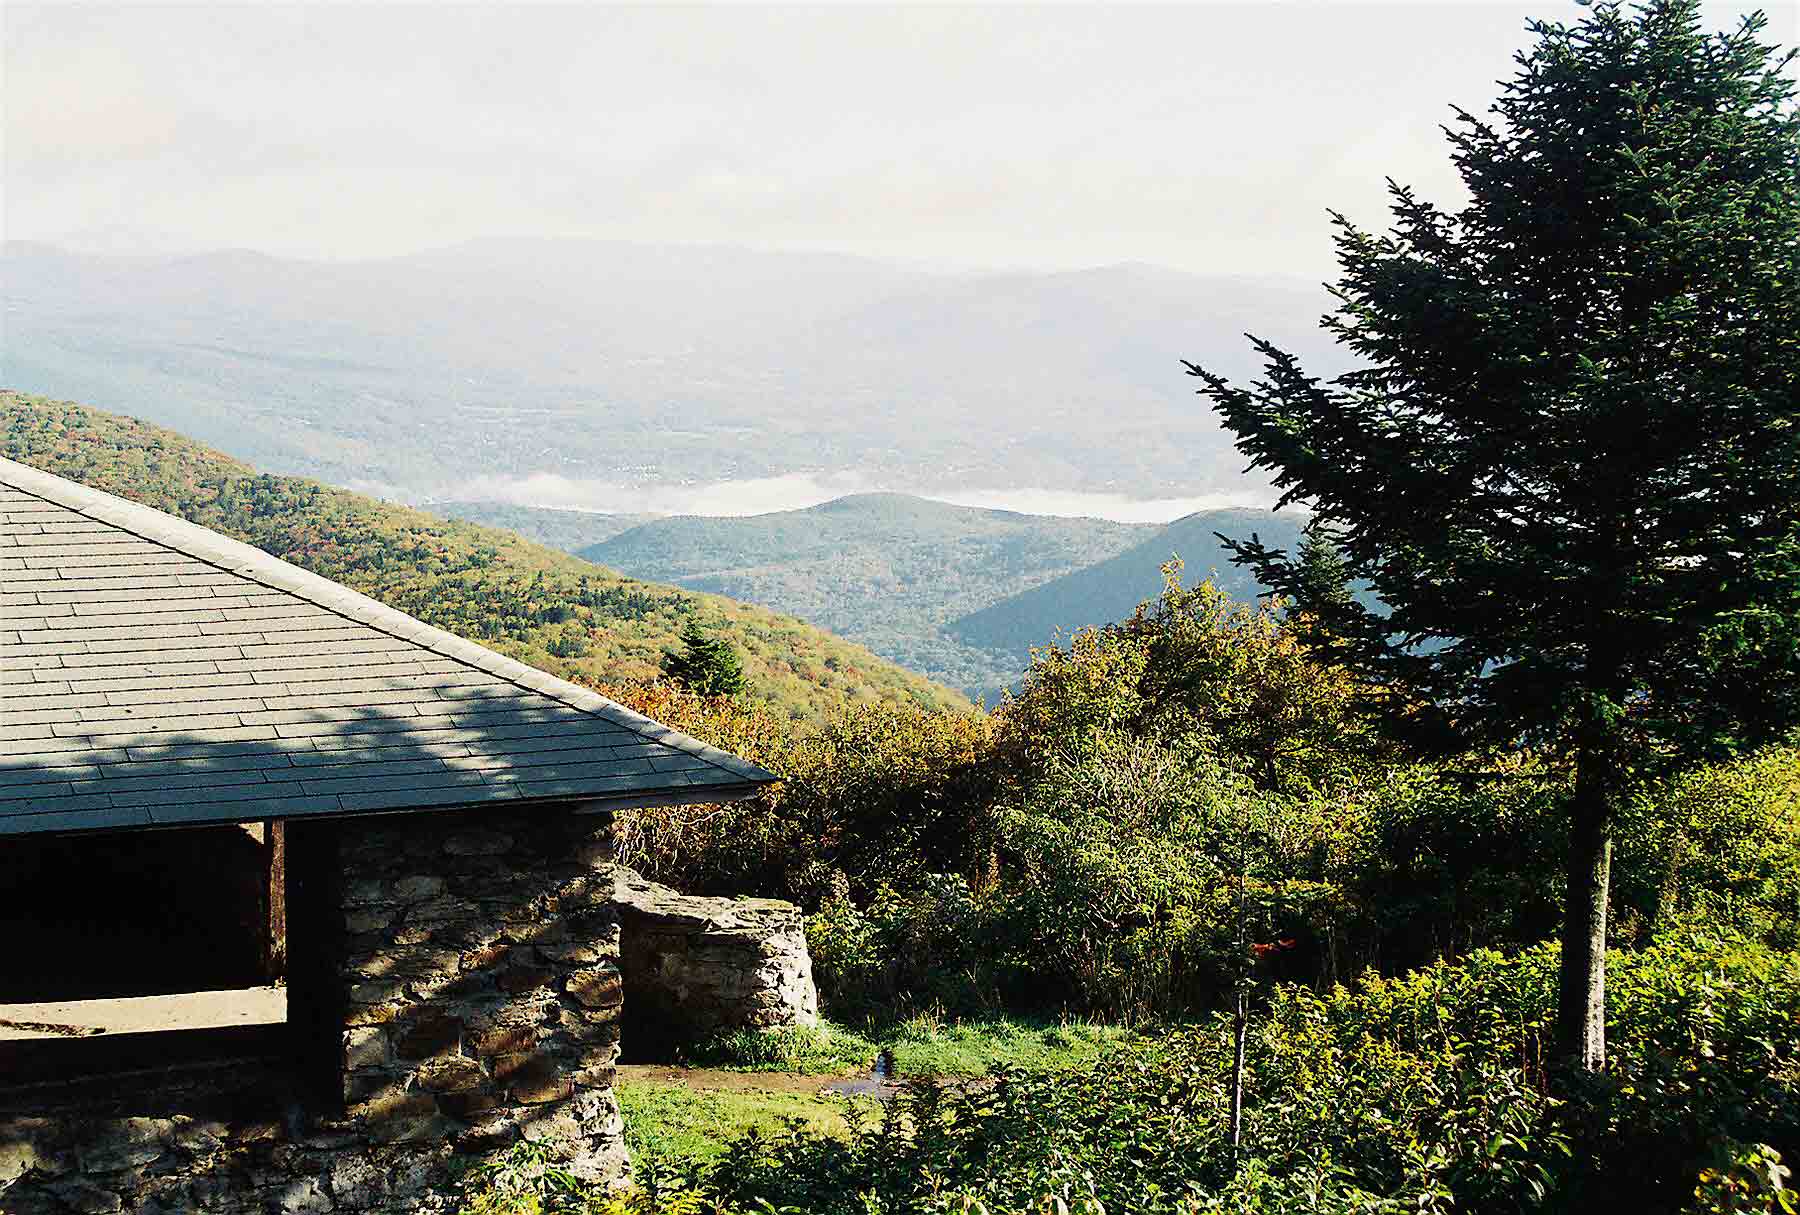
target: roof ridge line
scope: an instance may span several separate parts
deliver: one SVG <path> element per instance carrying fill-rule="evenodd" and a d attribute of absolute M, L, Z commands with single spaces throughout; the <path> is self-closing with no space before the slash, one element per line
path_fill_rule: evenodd
<path fill-rule="evenodd" d="M 767 770 L 644 716 L 602 695 L 419 620 L 363 594 L 247 544 L 171 514 L 0 456 L 0 482 L 29 494 L 262 585 L 291 594 L 345 618 L 498 677 L 574 708 L 600 716 L 649 740 L 689 754 L 744 780 L 763 782 L 779 779 Z"/>

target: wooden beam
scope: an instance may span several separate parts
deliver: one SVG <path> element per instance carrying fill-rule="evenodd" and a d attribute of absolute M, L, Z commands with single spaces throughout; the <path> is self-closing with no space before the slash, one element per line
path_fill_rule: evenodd
<path fill-rule="evenodd" d="M 268 824 L 265 848 L 266 870 L 266 897 L 267 917 L 264 958 L 266 978 L 271 982 L 285 979 L 287 969 L 286 823 L 276 819 Z"/>

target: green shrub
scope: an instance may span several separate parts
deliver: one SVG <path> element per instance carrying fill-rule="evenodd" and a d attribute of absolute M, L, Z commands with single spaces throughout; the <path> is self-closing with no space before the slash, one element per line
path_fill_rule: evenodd
<path fill-rule="evenodd" d="M 1184 588 L 1179 560 L 1164 566 L 1165 590 L 1124 622 L 1075 632 L 1066 645 L 1036 647 L 1021 689 L 1000 711 L 1000 747 L 1010 772 L 1027 782 L 1053 758 L 1080 762 L 1095 737 L 1120 732 L 1166 740 L 1200 732 L 1214 741 L 1221 754 L 1248 773 L 1262 791 L 1301 795 L 1365 769 L 1382 751 L 1356 713 L 1359 693 L 1350 677 L 1306 643 L 1304 623 L 1284 617 L 1279 603 L 1238 604 L 1208 582 Z"/>
<path fill-rule="evenodd" d="M 1316 925 L 1319 933 L 1331 935 L 1338 966 L 1354 974 L 1369 965 L 1391 973 L 1482 948 L 1519 948 L 1553 934 L 1561 920 L 1562 876 L 1554 858 L 1563 855 L 1565 779 L 1528 760 L 1467 757 L 1455 765 L 1395 765 L 1344 794 L 1344 812 L 1318 836 L 1326 857 L 1318 872 L 1341 896 Z M 1480 780 L 1463 777 L 1462 765 L 1482 773 Z"/>
<path fill-rule="evenodd" d="M 724 1203 L 790 1205 L 815 1215 L 954 1210 L 1037 1211 L 1045 1194 L 1118 1212 L 1236 1211 L 1679 1210 L 1718 1151 L 1757 1142 L 1789 1160 L 1800 1150 L 1800 956 L 1739 939 L 1689 936 L 1613 958 L 1609 1070 L 1580 1104 L 1562 1105 L 1548 1097 L 1544 1065 L 1552 1013 L 1556 952 L 1549 944 L 1508 956 L 1493 952 L 1319 994 L 1289 985 L 1277 989 L 1250 1039 L 1244 1148 L 1235 1157 L 1226 1138 L 1228 1037 L 1223 1023 L 1120 1046 L 1088 1069 L 1009 1073 L 990 1088 L 909 1087 L 880 1120 L 847 1141 L 800 1133 L 738 1142 L 703 1181 L 708 1193 Z"/>
<path fill-rule="evenodd" d="M 851 1108 L 848 1138 L 800 1128 L 739 1138 L 713 1163 L 647 1162 L 635 1196 L 606 1200 L 558 1175 L 538 1148 L 518 1148 L 472 1178 L 464 1208 L 471 1215 L 577 1212 L 613 1215 L 773 1209 L 807 1215 L 895 1215 L 925 1213 L 1159 1215 L 1482 1211 L 1793 1212 L 1783 1163 L 1800 1153 L 1800 955 L 1739 938 L 1689 935 L 1613 956 L 1608 1069 L 1580 1099 L 1565 1105 L 1548 1097 L 1543 1067 L 1552 1013 L 1557 950 L 1549 944 L 1509 955 L 1483 950 L 1465 960 L 1319 993 L 1284 985 L 1257 1016 L 1248 1051 L 1244 1142 L 1235 1153 L 1226 1136 L 1228 1033 L 1222 1021 L 1116 1045 L 1087 1067 L 1003 1072 L 992 1084 L 911 1084 L 876 1118 Z"/>
<path fill-rule="evenodd" d="M 1235 924 L 1233 866 L 1251 815 L 1250 795 L 1196 738 L 1164 744 L 1104 731 L 1075 759 L 1054 759 L 1017 808 L 1002 813 L 1004 870 L 1010 880 L 1003 944 L 1021 987 L 1042 1003 L 1053 999 L 1087 1012 L 1134 1020 L 1203 1003 L 1223 985 L 1223 963 Z"/>
<path fill-rule="evenodd" d="M 1695 1190 L 1694 1215 L 1791 1215 L 1800 1210 L 1800 1195 L 1786 1183 L 1793 1173 L 1781 1160 L 1781 1155 L 1769 1145 L 1726 1143 L 1719 1148 L 1713 1165 L 1702 1171 Z"/>
<path fill-rule="evenodd" d="M 1709 766 L 1654 785 L 1627 805 L 1621 826 L 1615 897 L 1625 933 L 1639 937 L 1685 924 L 1707 925 L 1752 934 L 1786 949 L 1800 945 L 1800 742 L 1768 749 L 1736 761 Z"/>
<path fill-rule="evenodd" d="M 696 697 L 665 686 L 625 686 L 603 688 L 604 693 L 657 720 L 759 763 L 782 778 L 781 784 L 748 801 L 720 806 L 659 807 L 632 811 L 620 818 L 620 859 L 652 877 L 695 892 L 789 894 L 813 910 L 834 893 L 867 901 L 883 883 L 910 885 L 931 871 L 976 872 L 985 865 L 993 847 L 992 730 L 990 719 L 979 713 L 929 710 L 874 702 L 848 706 L 818 725 L 781 721 L 764 710 L 722 697 Z"/>
<path fill-rule="evenodd" d="M 997 959 L 1011 933 L 1004 896 L 992 887 L 979 893 L 958 873 L 925 873 L 905 891 L 885 884 L 877 888 L 867 908 L 860 909 L 846 898 L 833 898 L 807 921 L 808 942 L 819 991 L 838 1017 L 862 1018 L 885 1014 L 889 1019 L 924 1008 L 970 1016 L 994 1013 L 999 1005 Z"/>

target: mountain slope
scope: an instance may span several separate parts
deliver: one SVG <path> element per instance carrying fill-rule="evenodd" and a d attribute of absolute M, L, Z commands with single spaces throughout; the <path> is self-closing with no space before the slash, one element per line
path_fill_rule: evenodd
<path fill-rule="evenodd" d="M 802 617 L 907 667 L 977 694 L 1010 681 L 1019 673 L 1014 655 L 963 645 L 943 635 L 942 625 L 957 616 L 1119 552 L 1154 528 L 1095 519 L 1057 518 L 957 506 L 900 494 L 858 494 L 805 509 L 733 518 L 674 517 L 645 523 L 583 550 L 581 555 L 629 574 L 753 602 Z"/>
<path fill-rule="evenodd" d="M 946 633 L 966 645 L 1023 656 L 1031 645 L 1047 643 L 1056 633 L 1120 620 L 1130 615 L 1141 601 L 1155 597 L 1162 587 L 1161 566 L 1175 556 L 1184 560 L 1184 578 L 1190 585 L 1207 577 L 1235 599 L 1250 600 L 1263 590 L 1246 568 L 1233 565 L 1215 533 L 1242 540 L 1256 534 L 1273 547 L 1295 549 L 1307 516 L 1296 512 L 1240 508 L 1195 513 L 1173 522 L 1150 538 L 1117 555 L 958 618 L 946 625 Z"/>
<path fill-rule="evenodd" d="M 173 432 L 70 403 L 0 391 L 0 455 L 184 517 L 351 587 L 441 628 L 470 637 L 555 674 L 587 682 L 652 677 L 660 657 L 691 618 L 710 624 L 739 647 L 754 698 L 797 717 L 817 717 L 847 699 L 888 699 L 941 707 L 966 704 L 963 697 L 794 618 L 710 595 L 641 582 L 496 529 L 449 521 L 300 478 L 269 476 Z"/>

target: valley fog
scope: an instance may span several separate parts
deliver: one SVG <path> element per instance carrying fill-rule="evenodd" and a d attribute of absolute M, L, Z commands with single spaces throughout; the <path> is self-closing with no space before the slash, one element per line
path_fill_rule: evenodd
<path fill-rule="evenodd" d="M 520 477 L 482 476 L 452 491 L 424 495 L 422 505 L 448 498 L 581 513 L 660 516 L 681 515 L 727 518 L 806 509 L 852 494 L 893 491 L 952 505 L 1063 518 L 1092 518 L 1124 523 L 1166 523 L 1196 512 L 1237 507 L 1268 507 L 1275 495 L 1248 479 L 1241 489 L 1178 497 L 1143 497 L 1122 493 L 1054 489 L 1040 486 L 955 488 L 909 485 L 861 471 L 830 474 L 803 473 L 692 484 L 629 485 L 544 472 Z"/>

